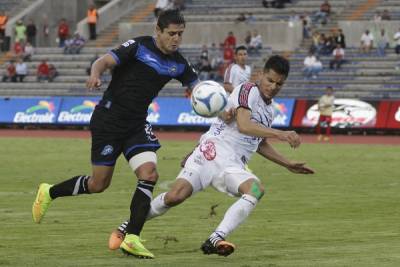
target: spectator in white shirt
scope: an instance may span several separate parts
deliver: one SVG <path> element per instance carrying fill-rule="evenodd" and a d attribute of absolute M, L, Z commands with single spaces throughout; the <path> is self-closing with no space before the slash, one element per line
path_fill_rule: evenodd
<path fill-rule="evenodd" d="M 249 47 L 249 51 L 248 49 L 249 54 L 258 54 L 260 49 L 262 48 L 262 38 L 260 34 L 259 34 L 257 30 L 253 30 L 253 33 L 250 42 Z"/>
<path fill-rule="evenodd" d="M 23 56 L 23 60 L 26 61 L 31 61 L 31 58 L 34 53 L 34 47 L 28 42 L 27 42 L 24 48 Z"/>
<path fill-rule="evenodd" d="M 336 48 L 334 49 L 332 54 L 333 58 L 330 62 L 330 69 L 334 69 L 336 70 L 340 69 L 341 66 L 344 62 L 344 58 L 345 52 L 343 48 L 342 48 L 340 44 L 337 44 Z"/>
<path fill-rule="evenodd" d="M 28 73 L 28 69 L 26 64 L 20 57 L 17 61 L 16 66 L 16 73 L 17 81 L 22 82 Z"/>
<path fill-rule="evenodd" d="M 373 42 L 374 38 L 372 34 L 368 31 L 370 30 L 366 30 L 365 33 L 362 34 L 361 39 L 361 51 L 365 53 L 369 53 L 371 50 L 373 46 Z"/>
<path fill-rule="evenodd" d="M 323 68 L 322 63 L 314 54 L 315 53 L 310 52 L 308 56 L 306 56 L 303 63 L 304 65 L 304 69 L 303 69 L 305 77 L 307 78 L 311 78 L 315 79 L 318 77 L 319 73 Z"/>

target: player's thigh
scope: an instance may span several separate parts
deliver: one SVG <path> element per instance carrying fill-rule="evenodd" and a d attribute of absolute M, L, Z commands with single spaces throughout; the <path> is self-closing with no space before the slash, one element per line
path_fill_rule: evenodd
<path fill-rule="evenodd" d="M 150 124 L 145 124 L 144 128 L 137 132 L 131 134 L 124 140 L 123 149 L 123 153 L 131 168 L 136 174 L 139 179 L 152 180 L 157 180 L 157 170 L 156 172 L 157 159 L 156 152 L 161 146 L 158 141 L 157 137 L 153 133 Z"/>
<path fill-rule="evenodd" d="M 224 173 L 223 177 L 224 185 L 224 191 L 225 191 L 235 196 L 239 196 L 243 194 L 248 194 L 251 190 L 251 184 L 255 183 L 261 186 L 260 180 L 252 173 L 244 169 L 238 168 L 228 168 Z"/>

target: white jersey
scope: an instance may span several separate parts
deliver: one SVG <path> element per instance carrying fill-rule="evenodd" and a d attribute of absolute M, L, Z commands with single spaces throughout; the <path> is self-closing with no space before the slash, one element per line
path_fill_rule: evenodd
<path fill-rule="evenodd" d="M 244 69 L 240 66 L 237 64 L 232 64 L 226 69 L 224 77 L 224 83 L 230 83 L 235 88 L 239 85 L 245 82 L 249 81 L 251 74 L 251 70 L 250 66 L 246 65 Z"/>
<path fill-rule="evenodd" d="M 225 147 L 231 149 L 233 154 L 235 154 L 236 159 L 240 159 L 243 164 L 247 164 L 253 153 L 257 151 L 259 145 L 263 138 L 250 136 L 240 133 L 235 121 L 229 124 L 227 124 L 220 119 L 211 125 L 209 130 L 201 137 L 200 142 L 201 142 L 207 139 L 212 139 L 218 142 L 222 142 L 226 144 Z M 267 128 L 271 127 L 274 116 L 273 104 L 266 104 L 260 94 L 258 86 L 253 83 L 247 82 L 242 85 L 235 88 L 229 97 L 226 109 L 227 110 L 234 108 L 242 107 L 251 110 L 251 120 Z"/>

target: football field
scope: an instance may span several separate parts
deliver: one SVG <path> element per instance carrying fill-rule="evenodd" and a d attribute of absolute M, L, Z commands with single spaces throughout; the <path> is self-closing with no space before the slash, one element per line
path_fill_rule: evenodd
<path fill-rule="evenodd" d="M 119 159 L 111 186 L 104 193 L 57 199 L 53 203 L 41 224 L 34 224 L 31 215 L 31 208 L 39 182 L 56 183 L 76 175 L 90 174 L 90 139 L 46 138 L 15 138 L 7 137 L 0 140 L 0 266 L 215 266 L 395 266 L 400 266 L 400 146 L 376 145 L 303 144 L 299 149 L 293 150 L 283 143 L 274 144 L 276 148 L 291 159 L 304 160 L 317 172 L 313 175 L 297 175 L 258 156 L 251 161 L 250 167 L 265 184 L 266 194 L 246 222 L 227 239 L 237 245 L 237 250 L 229 257 L 210 256 L 202 255 L 199 247 L 221 220 L 225 211 L 235 200 L 210 188 L 196 195 L 181 205 L 172 209 L 165 215 L 150 221 L 146 224 L 142 234 L 146 247 L 156 255 L 154 260 L 143 260 L 125 256 L 119 251 L 109 251 L 107 247 L 109 233 L 129 216 L 129 207 L 133 190 L 136 186 L 136 179 L 123 158 Z M 166 191 L 178 172 L 180 159 L 194 147 L 195 141 L 161 141 L 163 146 L 159 151 L 159 167 L 160 179 L 154 194 Z M 212 205 L 218 205 L 215 209 L 216 215 L 211 217 L 210 210 Z"/>

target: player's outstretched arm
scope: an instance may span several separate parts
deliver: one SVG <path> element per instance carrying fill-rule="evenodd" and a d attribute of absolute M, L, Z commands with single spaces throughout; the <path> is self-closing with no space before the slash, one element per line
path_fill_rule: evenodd
<path fill-rule="evenodd" d="M 300 145 L 301 141 L 300 138 L 295 131 L 283 131 L 271 128 L 264 127 L 255 122 L 251 121 L 251 111 L 245 108 L 239 107 L 236 113 L 238 129 L 241 133 L 252 136 L 266 138 L 276 138 L 280 140 L 285 141 L 289 143 L 291 147 L 296 148 Z"/>
<path fill-rule="evenodd" d="M 117 63 L 111 55 L 107 54 L 98 59 L 94 62 L 91 68 L 91 74 L 86 83 L 86 87 L 90 90 L 97 89 L 101 86 L 101 80 L 100 78 L 102 74 L 105 70 L 113 68 Z"/>
<path fill-rule="evenodd" d="M 287 168 L 290 171 L 294 173 L 307 174 L 312 174 L 315 172 L 310 168 L 306 167 L 304 162 L 293 162 L 288 159 L 282 155 L 277 151 L 265 140 L 263 140 L 260 144 L 257 151 L 259 154 L 271 161 L 277 164 Z"/>

